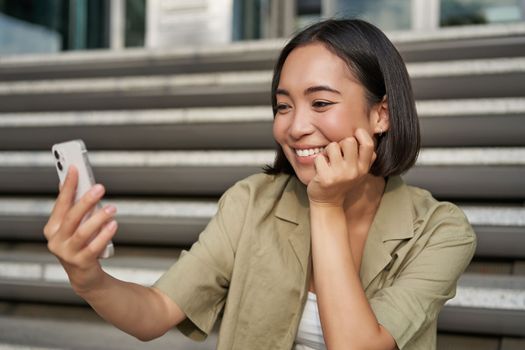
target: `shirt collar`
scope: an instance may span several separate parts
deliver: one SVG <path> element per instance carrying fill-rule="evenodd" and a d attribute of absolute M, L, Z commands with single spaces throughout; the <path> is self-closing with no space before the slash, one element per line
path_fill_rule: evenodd
<path fill-rule="evenodd" d="M 286 184 L 282 196 L 278 203 L 275 214 L 278 218 L 297 224 L 304 224 L 309 221 L 309 217 L 308 213 L 309 203 L 308 197 L 306 191 L 306 187 L 298 180 L 296 176 L 291 175 Z"/>
<path fill-rule="evenodd" d="M 411 238 L 413 235 L 413 216 L 410 197 L 407 186 L 399 175 L 387 179 L 386 186 L 377 211 L 374 218 L 369 234 L 379 235 L 382 242 L 393 239 L 400 239 Z M 309 204 L 305 186 L 294 176 L 291 176 L 287 182 L 280 201 L 277 206 L 275 214 L 277 217 L 295 224 L 303 224 L 310 221 L 308 213 Z"/>
<path fill-rule="evenodd" d="M 394 239 L 403 239 L 413 237 L 413 220 L 412 203 L 408 188 L 400 176 L 388 177 L 383 195 L 369 232 L 371 234 L 380 236 L 383 242 Z"/>
<path fill-rule="evenodd" d="M 293 175 L 288 179 L 281 197 L 277 205 L 274 215 L 283 221 L 276 226 L 280 234 L 288 234 L 288 241 L 301 266 L 303 272 L 306 277 L 308 269 L 310 250 L 310 231 L 309 208 L 309 202 L 305 186 Z"/>
<path fill-rule="evenodd" d="M 412 238 L 414 234 L 412 204 L 408 188 L 400 176 L 392 176 L 387 179 L 384 192 L 367 237 L 361 263 L 360 274 L 362 284 L 365 289 L 370 283 L 388 264 L 392 259 L 391 253 L 395 245 L 384 243 L 394 240 L 400 240 Z M 309 204 L 305 186 L 294 176 L 289 177 L 275 212 L 276 217 L 295 225 L 289 230 L 289 240 L 304 270 L 307 271 L 310 251 L 310 241 Z"/>
<path fill-rule="evenodd" d="M 394 176 L 388 178 L 383 195 L 368 234 L 362 258 L 360 270 L 360 276 L 363 288 L 366 289 L 374 278 L 392 261 L 392 253 L 396 246 L 395 240 L 402 240 L 414 237 L 412 203 L 408 188 L 400 176 Z"/>

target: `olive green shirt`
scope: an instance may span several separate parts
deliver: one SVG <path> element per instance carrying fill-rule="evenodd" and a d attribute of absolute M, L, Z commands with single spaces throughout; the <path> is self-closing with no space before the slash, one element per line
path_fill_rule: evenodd
<path fill-rule="evenodd" d="M 180 258 L 155 284 L 183 310 L 187 317 L 178 327 L 186 335 L 197 340 L 206 338 L 218 318 L 222 318 L 217 345 L 218 350 L 243 349 L 259 349 L 290 350 L 293 345 L 308 292 L 310 261 L 310 230 L 308 200 L 305 186 L 294 176 L 257 174 L 237 183 L 222 196 L 217 213 L 188 252 L 183 252 Z M 362 286 L 379 323 L 389 331 L 400 349 L 436 349 L 436 319 L 444 303 L 455 295 L 457 280 L 469 263 L 475 251 L 476 237 L 464 214 L 454 204 L 436 201 L 427 191 L 405 185 L 401 177 L 390 177 L 387 182 L 383 196 L 367 237 L 360 269 L 360 275 Z"/>

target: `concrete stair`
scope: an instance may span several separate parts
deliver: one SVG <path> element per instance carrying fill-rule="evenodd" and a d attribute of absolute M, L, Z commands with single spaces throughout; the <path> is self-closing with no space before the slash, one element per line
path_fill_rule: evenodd
<path fill-rule="evenodd" d="M 59 55 L 43 55 L 0 57 L 0 81 L 91 78 L 111 76 L 120 77 L 227 71 L 273 69 L 273 62 L 286 40 L 264 40 L 251 42 L 238 42 L 227 46 L 187 47 L 148 51 L 140 49 L 128 49 L 124 52 L 110 51 L 70 52 Z M 446 28 L 433 32 L 411 33 L 391 33 L 389 36 L 399 49 L 406 62 L 419 62 L 510 57 L 525 57 L 525 24 L 517 24 L 483 27 Z"/>
<path fill-rule="evenodd" d="M 195 106 L 245 106 L 267 104 L 270 100 L 271 70 L 262 71 L 244 71 L 125 77 L 84 78 L 29 81 L 12 81 L 0 83 L 0 112 L 14 112 L 37 111 L 142 109 L 154 106 L 158 108 L 179 108 Z M 412 80 L 414 94 L 417 99 L 436 99 L 508 97 L 525 97 L 525 89 L 515 89 L 525 81 L 525 57 L 508 58 L 468 59 L 455 61 L 407 63 L 407 67 Z M 32 104 L 26 103 L 29 97 Z"/>
<path fill-rule="evenodd" d="M 0 349 L 213 349 L 216 335 L 203 344 L 189 342 L 175 330 L 153 342 L 144 344 L 103 322 L 69 289 L 67 278 L 54 257 L 47 252 L 41 231 L 56 196 L 58 181 L 49 149 L 53 143 L 81 137 L 87 144 L 97 180 L 108 186 L 107 200 L 118 207 L 119 232 L 115 239 L 117 256 L 103 262 L 107 271 L 120 278 L 150 285 L 195 239 L 214 213 L 218 196 L 236 181 L 258 171 L 274 159 L 269 88 L 273 63 L 283 40 L 231 44 L 223 47 L 183 48 L 163 51 L 81 52 L 47 56 L 0 57 Z M 390 35 L 406 60 L 413 83 L 423 134 L 423 147 L 416 166 L 403 177 L 408 183 L 426 188 L 439 198 L 457 203 L 469 217 L 478 237 L 476 256 L 459 283 L 457 297 L 447 303 L 439 319 L 438 349 L 525 349 L 525 137 L 525 24 L 494 27 L 449 29 L 433 33 L 400 33 Z"/>

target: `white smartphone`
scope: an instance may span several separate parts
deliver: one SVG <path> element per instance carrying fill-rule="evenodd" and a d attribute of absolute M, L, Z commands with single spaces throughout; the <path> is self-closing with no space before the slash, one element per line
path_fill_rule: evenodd
<path fill-rule="evenodd" d="M 56 144 L 52 146 L 52 151 L 56 167 L 61 184 L 65 183 L 64 182 L 70 165 L 74 165 L 78 171 L 78 182 L 75 200 L 76 203 L 95 183 L 93 172 L 88 157 L 86 146 L 82 140 L 74 140 Z M 107 258 L 114 255 L 114 247 L 111 240 L 98 258 Z M 93 210 L 83 218 L 84 222 L 91 215 Z M 102 208 L 101 207 L 100 203 L 97 202 L 96 209 Z"/>

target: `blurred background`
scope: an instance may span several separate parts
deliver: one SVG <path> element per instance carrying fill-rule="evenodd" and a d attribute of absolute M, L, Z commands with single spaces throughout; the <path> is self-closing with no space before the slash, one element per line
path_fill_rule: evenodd
<path fill-rule="evenodd" d="M 119 229 L 115 238 L 116 256 L 102 262 L 105 270 L 118 278 L 150 285 L 176 260 L 181 250 L 189 247 L 215 212 L 218 197 L 236 181 L 259 171 L 274 159 L 270 89 L 273 64 L 286 39 L 306 25 L 328 17 L 364 18 L 385 30 L 404 58 L 411 78 L 421 124 L 423 146 L 416 166 L 403 176 L 407 183 L 429 189 L 438 199 L 455 202 L 469 218 L 479 239 L 475 258 L 459 281 L 457 296 L 446 304 L 438 322 L 438 349 L 525 350 L 525 0 L 84 0 L 0 0 L 0 349 L 214 349 L 217 331 L 202 343 L 190 342 L 175 330 L 152 342 L 142 343 L 105 323 L 71 291 L 61 266 L 46 249 L 42 231 L 56 196 L 58 179 L 50 150 L 53 143 L 80 138 L 86 143 L 97 180 L 107 186 L 106 202 L 117 204 Z"/>
<path fill-rule="evenodd" d="M 134 47 L 153 48 L 170 48 L 178 45 L 223 44 L 235 41 L 288 37 L 292 33 L 308 24 L 327 17 L 355 17 L 368 20 L 386 31 L 432 31 L 454 26 L 475 25 L 481 26 L 522 22 L 525 15 L 524 4 L 522 0 L 361 0 L 294 0 L 290 1 L 264 0 L 192 0 L 188 1 L 160 0 L 1 0 L 0 5 L 0 54 L 43 53 L 92 49 L 118 49 Z"/>

